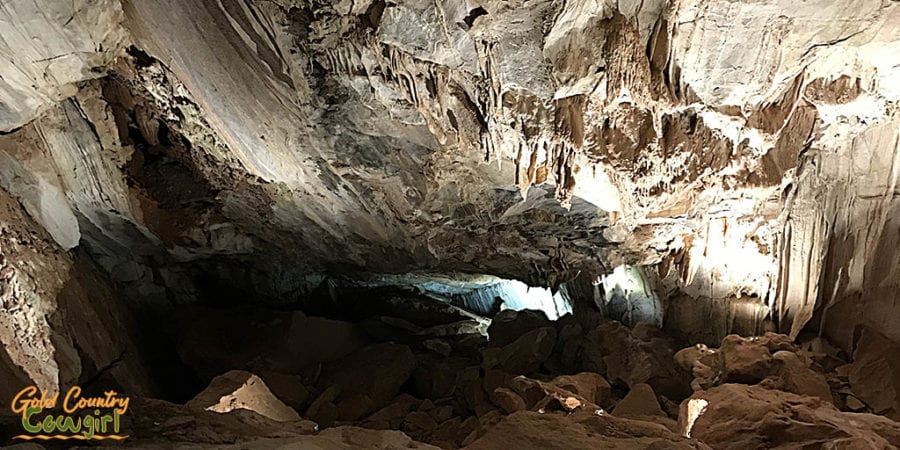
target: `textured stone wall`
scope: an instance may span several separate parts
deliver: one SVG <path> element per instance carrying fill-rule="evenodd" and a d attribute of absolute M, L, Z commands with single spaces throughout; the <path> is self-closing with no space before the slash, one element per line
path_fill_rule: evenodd
<path fill-rule="evenodd" d="M 236 264 L 290 266 L 277 276 L 248 277 L 248 287 L 287 293 L 299 284 L 287 274 L 335 271 L 403 272 L 414 269 L 490 273 L 553 286 L 582 274 L 592 279 L 622 264 L 644 265 L 673 321 L 684 325 L 725 320 L 722 331 L 778 329 L 795 335 L 810 321 L 848 348 L 857 323 L 886 330 L 897 299 L 896 202 L 900 6 L 881 0 L 734 3 L 729 1 L 393 1 L 124 1 L 68 4 L 12 2 L 0 12 L 13 19 L 1 21 L 5 37 L 45 36 L 45 49 L 7 43 L 0 56 L 22 70 L 1 84 L 0 182 L 65 249 L 86 241 L 101 264 L 156 302 L 195 295 L 179 264 L 224 256 Z"/>

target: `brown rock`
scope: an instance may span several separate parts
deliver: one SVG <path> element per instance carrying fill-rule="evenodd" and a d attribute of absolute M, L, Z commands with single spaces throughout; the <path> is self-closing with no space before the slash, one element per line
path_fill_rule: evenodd
<path fill-rule="evenodd" d="M 698 362 L 708 366 L 715 365 L 715 355 L 716 351 L 714 349 L 710 349 L 704 344 L 696 344 L 696 345 L 682 349 L 675 354 L 675 360 L 677 365 L 683 369 L 690 371 L 694 370 L 695 366 Z"/>
<path fill-rule="evenodd" d="M 571 411 L 578 408 L 597 412 L 600 408 L 595 403 L 577 394 L 549 383 L 539 381 L 522 376 L 518 376 L 510 382 L 511 388 L 521 396 L 530 410 L 558 410 Z"/>
<path fill-rule="evenodd" d="M 661 408 L 655 393 L 651 387 L 645 383 L 641 383 L 634 386 L 624 398 L 616 404 L 615 408 L 612 412 L 615 416 L 624 417 L 655 416 L 660 416 L 665 417 L 666 415 Z"/>
<path fill-rule="evenodd" d="M 657 390 L 673 398 L 683 398 L 689 394 L 689 375 L 675 367 L 675 352 L 672 342 L 648 331 L 641 333 L 642 337 L 636 335 L 628 328 L 617 322 L 607 322 L 601 324 L 585 338 L 582 354 L 585 369 L 606 374 L 606 379 L 610 382 L 619 381 L 631 386 L 641 383 L 648 383 Z"/>
<path fill-rule="evenodd" d="M 308 390 L 303 384 L 300 376 L 285 374 L 274 372 L 267 372 L 259 376 L 275 396 L 289 406 L 295 409 L 300 410 L 305 407 L 310 395 Z"/>
<path fill-rule="evenodd" d="M 900 445 L 900 423 L 876 415 L 840 412 L 830 403 L 820 399 L 767 389 L 763 387 L 737 384 L 725 384 L 706 391 L 697 392 L 689 399 L 682 402 L 679 417 L 679 425 L 681 432 L 718 449 L 789 448 L 888 448 Z"/>
<path fill-rule="evenodd" d="M 850 410 L 855 412 L 860 411 L 866 409 L 866 405 L 858 399 L 851 395 L 847 395 L 845 401 L 846 407 Z"/>
<path fill-rule="evenodd" d="M 492 393 L 491 398 L 492 402 L 502 409 L 508 414 L 527 409 L 527 406 L 522 397 L 512 390 L 505 388 L 497 388 Z"/>
<path fill-rule="evenodd" d="M 309 317 L 300 312 L 289 313 L 258 308 L 218 309 L 192 306 L 177 311 L 174 315 L 179 318 L 178 323 L 180 337 L 177 350 L 183 361 L 195 370 L 203 380 L 236 368 L 260 372 L 299 373 L 303 370 L 319 363 L 335 361 L 359 349 L 365 343 L 359 326 L 345 322 L 315 317 Z"/>
<path fill-rule="evenodd" d="M 299 414 L 274 396 L 263 381 L 258 377 L 248 372 L 240 371 L 232 371 L 213 379 L 209 386 L 186 404 L 190 408 L 225 413 L 238 409 L 244 409 L 252 411 L 276 421 L 283 422 L 300 420 Z"/>
<path fill-rule="evenodd" d="M 728 382 L 751 384 L 763 383 L 764 386 L 804 395 L 812 395 L 833 402 L 830 385 L 823 374 L 813 369 L 814 361 L 792 343 L 788 336 L 771 333 L 762 336 L 745 338 L 735 335 L 725 336 L 719 349 L 709 349 L 702 345 L 686 348 L 678 352 L 675 356 L 676 363 L 683 369 L 690 369 L 695 378 L 691 384 L 694 390 L 708 389 L 717 385 Z"/>
<path fill-rule="evenodd" d="M 394 399 L 391 403 L 374 413 L 366 419 L 367 423 L 378 422 L 383 422 L 388 424 L 390 428 L 396 429 L 399 428 L 403 421 L 409 413 L 417 409 L 422 402 L 409 394 L 401 394 Z"/>
<path fill-rule="evenodd" d="M 532 330 L 501 349 L 485 349 L 484 356 L 484 365 L 486 369 L 497 367 L 510 374 L 529 374 L 537 371 L 550 355 L 554 348 L 556 340 L 556 329 L 548 327 Z"/>
<path fill-rule="evenodd" d="M 724 375 L 723 382 L 734 382 L 752 384 L 758 383 L 768 376 L 772 369 L 772 360 L 769 348 L 754 338 L 746 339 L 736 335 L 729 335 L 724 338 L 718 352 L 722 355 Z"/>
<path fill-rule="evenodd" d="M 438 406 L 433 409 L 429 413 L 434 420 L 438 422 L 443 422 L 450 419 L 453 415 L 454 409 L 452 405 L 444 405 L 442 406 Z"/>
<path fill-rule="evenodd" d="M 641 448 L 692 449 L 704 449 L 709 448 L 698 442 L 683 438 L 660 425 L 585 412 L 579 412 L 569 415 L 520 411 L 504 418 L 468 444 L 466 448 L 472 450 L 490 450 L 510 448 L 533 449 L 634 449 Z"/>
<path fill-rule="evenodd" d="M 549 361 L 544 364 L 555 373 L 571 373 L 579 371 L 581 367 L 580 355 L 585 333 L 581 323 L 571 314 L 567 314 L 556 320 L 556 325 L 558 333 L 556 347 Z"/>
<path fill-rule="evenodd" d="M 275 437 L 271 438 L 259 438 L 248 440 L 232 445 L 221 445 L 215 448 L 220 449 L 237 450 L 254 449 L 327 449 L 341 450 L 362 449 L 385 450 L 408 449 L 433 450 L 440 450 L 440 447 L 416 441 L 400 431 L 382 430 L 376 430 L 347 426 L 342 426 L 327 429 L 314 435 L 288 438 Z"/>
<path fill-rule="evenodd" d="M 340 386 L 333 385 L 322 392 L 311 404 L 307 410 L 305 415 L 318 423 L 323 427 L 327 427 L 333 424 L 338 419 L 338 410 L 334 402 L 337 397 L 340 393 Z"/>
<path fill-rule="evenodd" d="M 435 399 L 451 397 L 458 387 L 457 380 L 458 373 L 471 363 L 467 358 L 438 358 L 431 355 L 417 355 L 418 363 L 412 377 L 413 386 L 415 390 L 414 394 L 421 398 L 430 398 Z"/>
<path fill-rule="evenodd" d="M 433 431 L 439 424 L 428 413 L 420 411 L 412 411 L 405 419 L 401 428 L 406 432 L 417 436 Z"/>
<path fill-rule="evenodd" d="M 773 356 L 775 374 L 765 381 L 772 381 L 775 388 L 801 395 L 816 397 L 829 402 L 833 402 L 831 389 L 824 375 L 809 368 L 810 361 L 803 361 L 798 354 L 788 351 L 778 351 Z"/>
<path fill-rule="evenodd" d="M 479 367 L 469 367 L 457 373 L 457 387 L 455 391 L 455 397 L 460 404 L 464 405 L 472 412 L 479 416 L 489 410 L 494 409 L 494 406 L 488 401 L 486 392 L 483 387 L 483 381 L 481 377 L 481 371 Z"/>
<path fill-rule="evenodd" d="M 550 382 L 550 384 L 577 394 L 594 403 L 601 406 L 609 405 L 611 398 L 611 388 L 609 384 L 603 377 L 598 374 L 590 372 L 584 372 L 574 375 L 565 375 L 557 377 Z"/>
<path fill-rule="evenodd" d="M 494 317 L 488 329 L 489 340 L 488 345 L 492 347 L 503 347 L 515 341 L 524 335 L 538 328 L 551 327 L 554 325 L 547 317 L 543 311 L 531 310 L 516 310 L 509 309 L 498 312 Z"/>
<path fill-rule="evenodd" d="M 325 367 L 319 381 L 339 386 L 339 393 L 332 402 L 340 412 L 339 419 L 345 421 L 357 420 L 387 405 L 397 394 L 401 387 L 409 378 L 416 366 L 416 360 L 411 350 L 406 346 L 386 343 L 367 347 Z"/>
<path fill-rule="evenodd" d="M 849 380 L 852 393 L 866 403 L 876 413 L 883 414 L 896 420 L 900 419 L 900 346 L 891 341 L 882 335 L 868 328 L 864 328 L 857 343 L 853 356 L 853 362 L 848 369 Z"/>
<path fill-rule="evenodd" d="M 317 424 L 307 420 L 279 422 L 247 409 L 235 409 L 226 413 L 219 413 L 158 400 L 134 397 L 129 412 L 124 417 L 122 426 L 129 434 L 128 445 L 137 448 L 174 448 L 190 444 L 190 446 L 209 446 L 218 448 L 238 442 L 262 438 L 295 438 L 310 435 L 316 432 Z M 137 413 L 131 414 L 132 409 Z"/>

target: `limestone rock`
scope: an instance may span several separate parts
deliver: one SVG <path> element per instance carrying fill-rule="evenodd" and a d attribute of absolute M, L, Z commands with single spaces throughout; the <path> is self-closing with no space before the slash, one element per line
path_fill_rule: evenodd
<path fill-rule="evenodd" d="M 395 429 L 399 428 L 408 414 L 419 407 L 421 401 L 408 394 L 402 394 L 391 401 L 391 403 L 366 418 L 367 426 L 371 428 L 384 428 Z"/>
<path fill-rule="evenodd" d="M 307 420 L 279 422 L 247 409 L 235 409 L 226 413 L 219 413 L 158 400 L 136 397 L 131 406 L 136 413 L 123 416 L 123 429 L 128 430 L 130 436 L 126 445 L 139 447 L 192 445 L 212 448 L 265 438 L 294 438 L 314 434 L 317 430 L 317 425 Z"/>
<path fill-rule="evenodd" d="M 642 383 L 634 386 L 624 398 L 617 403 L 615 408 L 612 412 L 615 416 L 624 417 L 655 416 L 666 416 L 661 407 L 654 391 L 649 385 Z"/>
<path fill-rule="evenodd" d="M 864 447 L 888 448 L 900 444 L 900 424 L 889 419 L 875 415 L 839 412 L 832 404 L 821 399 L 766 389 L 762 387 L 733 384 L 725 384 L 706 391 L 698 392 L 681 404 L 679 419 L 682 434 L 686 434 L 716 448 L 761 448 L 834 445 L 845 446 L 849 448 Z M 702 407 L 692 408 L 698 402 L 702 403 Z"/>
<path fill-rule="evenodd" d="M 186 404 L 188 407 L 220 413 L 225 413 L 238 409 L 244 409 L 249 410 L 276 421 L 285 422 L 300 420 L 299 414 L 276 397 L 259 377 L 248 372 L 242 371 L 231 371 L 213 379 L 209 386 Z"/>
<path fill-rule="evenodd" d="M 237 308 L 232 310 L 197 307 L 186 307 L 176 313 L 180 330 L 177 337 L 179 354 L 185 362 L 193 367 L 203 380 L 235 368 L 265 372 L 295 373 L 314 365 L 339 359 L 362 347 L 365 341 L 359 328 L 353 324 L 316 317 L 309 317 L 300 312 L 286 313 L 262 309 Z"/>
<path fill-rule="evenodd" d="M 121 277 L 144 279 L 134 296 L 157 301 L 192 290 L 163 280 L 122 248 L 164 263 L 160 275 L 193 258 L 234 257 L 206 274 L 277 303 L 301 296 L 300 278 L 330 267 L 393 273 L 422 268 L 497 274 L 557 288 L 580 274 L 592 280 L 629 263 L 646 267 L 619 272 L 636 279 L 603 285 L 670 292 L 667 326 L 712 346 L 728 333 L 759 334 L 775 323 L 794 338 L 816 314 L 829 337 L 844 350 L 852 349 L 854 326 L 865 323 L 897 342 L 900 335 L 891 328 L 900 268 L 889 249 L 897 239 L 893 174 L 897 152 L 898 5 L 880 0 L 812 0 L 799 7 L 787 0 L 736 7 L 732 2 L 484 1 L 303 3 L 289 1 L 226 3 L 85 1 L 68 4 L 16 0 L 4 9 L 0 130 L 26 150 L 4 152 L 2 181 L 64 248 L 77 246 L 85 226 L 93 247 Z M 661 318 L 659 298 L 628 296 L 602 307 L 626 323 Z M 832 234 L 829 223 L 846 208 L 845 223 Z M 878 252 L 859 243 L 878 242 Z M 33 158 L 46 149 L 52 158 Z"/>
<path fill-rule="evenodd" d="M 608 322 L 600 325 L 585 338 L 583 353 L 586 369 L 595 371 L 602 370 L 608 381 L 620 381 L 632 387 L 641 383 L 649 383 L 662 393 L 667 393 L 678 399 L 686 394 L 684 390 L 687 383 L 685 374 L 675 368 L 674 357 L 675 352 L 671 341 L 655 336 L 637 336 L 628 328 L 617 322 Z"/>
<path fill-rule="evenodd" d="M 772 380 L 773 385 L 778 389 L 801 395 L 816 397 L 829 402 L 833 402 L 831 389 L 824 375 L 811 369 L 809 362 L 803 361 L 797 353 L 782 350 L 772 354 L 773 362 L 776 366 L 774 375 L 765 381 Z"/>
<path fill-rule="evenodd" d="M 699 442 L 683 438 L 659 425 L 591 413 L 577 413 L 568 416 L 560 414 L 541 414 L 536 412 L 522 411 L 508 416 L 492 427 L 482 436 L 468 445 L 466 449 L 490 449 L 516 447 L 585 449 L 604 448 L 648 448 L 655 447 L 679 449 L 703 449 L 710 448 Z"/>
<path fill-rule="evenodd" d="M 309 421 L 277 422 L 248 410 L 239 409 L 223 414 L 193 409 L 160 401 L 137 398 L 133 407 L 142 413 L 134 416 L 123 426 L 130 430 L 131 435 L 125 445 L 140 448 L 156 448 L 188 445 L 195 448 L 333 448 L 338 449 L 367 448 L 382 449 L 411 448 L 436 450 L 437 447 L 414 441 L 400 431 L 375 430 L 346 426 L 319 431 L 317 425 Z"/>
<path fill-rule="evenodd" d="M 723 357 L 724 382 L 734 382 L 754 384 L 763 380 L 772 369 L 772 356 L 768 348 L 764 345 L 759 345 L 753 338 L 745 339 L 735 335 L 729 335 L 723 341 L 719 349 L 719 354 Z"/>
<path fill-rule="evenodd" d="M 489 348 L 483 351 L 484 358 L 483 367 L 488 368 L 497 367 L 510 374 L 529 374 L 537 371 L 540 367 L 550 356 L 556 343 L 556 329 L 549 327 L 535 329 L 524 334 L 511 343 L 499 349 Z"/>
<path fill-rule="evenodd" d="M 868 405 L 877 413 L 883 414 L 896 420 L 900 418 L 900 405 L 898 401 L 900 389 L 900 373 L 897 366 L 900 355 L 900 346 L 889 340 L 879 333 L 870 329 L 863 329 L 855 350 L 853 356 L 854 361 L 849 368 L 849 379 L 852 392 Z"/>
<path fill-rule="evenodd" d="M 117 1 L 106 0 L 93 2 L 73 3 L 11 1 L 5 3 L 0 20 L 5 43 L 0 54 L 0 79 L 5 80 L 0 91 L 0 131 L 9 131 L 30 122 L 54 103 L 75 94 L 79 82 L 104 75 L 106 66 L 111 63 L 125 43 L 127 33 L 121 25 L 123 19 L 122 8 Z"/>
<path fill-rule="evenodd" d="M 508 309 L 499 312 L 494 316 L 488 329 L 489 345 L 493 347 L 502 347 L 508 345 L 527 333 L 538 328 L 550 327 L 554 324 L 548 319 L 543 311 L 527 310 L 519 311 Z"/>
<path fill-rule="evenodd" d="M 11 398 L 25 387 L 34 386 L 41 390 L 57 391 L 66 389 L 82 380 L 93 380 L 110 388 L 136 395 L 158 393 L 160 388 L 152 379 L 155 372 L 147 365 L 147 355 L 135 331 L 137 322 L 130 311 L 122 304 L 111 281 L 82 253 L 69 254 L 59 247 L 7 192 L 0 189 L 0 307 L 0 371 L 7 382 L 0 384 L 0 396 Z"/>
<path fill-rule="evenodd" d="M 591 402 L 601 406 L 605 406 L 609 404 L 611 399 L 611 388 L 609 384 L 603 377 L 598 374 L 590 372 L 584 372 L 573 375 L 564 375 L 554 378 L 549 384 L 553 385 L 579 395 L 583 397 Z"/>
<path fill-rule="evenodd" d="M 597 411 L 601 408 L 591 400 L 576 393 L 552 384 L 522 376 L 518 376 L 510 381 L 509 386 L 514 391 L 524 400 L 527 409 L 539 411 L 563 411 L 570 412 L 578 410 Z"/>
<path fill-rule="evenodd" d="M 788 336 L 770 333 L 761 336 L 744 338 L 732 334 L 723 339 L 721 347 L 712 350 L 703 345 L 686 348 L 678 352 L 675 357 L 677 364 L 684 369 L 690 370 L 695 378 L 691 386 L 696 390 L 707 389 L 720 384 L 729 382 L 761 385 L 798 394 L 814 396 L 829 402 L 833 401 L 830 385 L 820 368 L 815 367 L 813 360 L 792 343 Z"/>
<path fill-rule="evenodd" d="M 296 375 L 291 375 L 274 372 L 263 372 L 260 377 L 266 385 L 278 399 L 282 401 L 287 405 L 297 410 L 301 410 L 305 406 L 310 395 L 308 390 L 303 384 L 300 376 Z"/>
<path fill-rule="evenodd" d="M 496 388 L 491 395 L 491 400 L 508 414 L 527 409 L 527 406 L 524 400 L 518 394 L 511 390 L 506 388 Z"/>
<path fill-rule="evenodd" d="M 457 380 L 459 372 L 472 363 L 468 359 L 455 357 L 437 357 L 417 355 L 418 363 L 412 377 L 412 382 L 415 388 L 415 394 L 422 398 L 440 399 L 453 396 L 459 387 Z"/>
<path fill-rule="evenodd" d="M 416 360 L 412 352 L 407 346 L 385 343 L 366 347 L 340 360 L 326 366 L 320 379 L 320 384 L 337 388 L 336 393 L 331 401 L 337 407 L 339 419 L 345 421 L 357 420 L 370 414 L 387 405 L 397 394 L 402 386 L 410 377 L 416 366 Z"/>
<path fill-rule="evenodd" d="M 281 437 L 248 439 L 239 444 L 211 447 L 233 450 L 239 450 L 247 448 L 269 449 L 290 448 L 323 448 L 339 450 L 348 450 L 362 448 L 382 450 L 390 450 L 402 448 L 428 450 L 438 450 L 438 447 L 413 440 L 403 433 L 398 431 L 370 430 L 356 427 L 342 426 L 327 429 L 318 434 L 299 437 L 285 438 Z"/>

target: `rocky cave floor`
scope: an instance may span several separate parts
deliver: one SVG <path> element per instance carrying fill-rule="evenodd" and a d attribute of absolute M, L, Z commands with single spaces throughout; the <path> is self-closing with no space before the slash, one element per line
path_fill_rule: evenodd
<path fill-rule="evenodd" d="M 900 443 L 900 423 L 872 411 L 896 415 L 891 401 L 869 382 L 896 376 L 890 367 L 899 353 L 875 335 L 862 336 L 854 361 L 819 337 L 803 336 L 795 342 L 785 335 L 770 333 L 755 337 L 727 336 L 716 349 L 700 344 L 684 348 L 656 327 L 643 321 L 632 327 L 602 317 L 595 305 L 575 303 L 575 314 L 566 314 L 553 322 L 543 311 L 503 309 L 490 317 L 475 314 L 419 290 L 382 287 L 324 293 L 322 289 L 304 305 L 308 312 L 276 310 L 247 305 L 227 308 L 190 305 L 174 313 L 168 334 L 153 337 L 178 355 L 166 365 L 169 400 L 136 397 L 122 424 L 130 436 L 125 445 L 137 448 L 461 448 L 484 449 L 511 448 L 893 448 Z M 111 381 L 101 372 L 85 386 L 109 388 Z M 11 436 L 19 422 L 5 418 L 0 435 Z M 62 443 L 42 443 L 48 448 L 64 447 Z"/>

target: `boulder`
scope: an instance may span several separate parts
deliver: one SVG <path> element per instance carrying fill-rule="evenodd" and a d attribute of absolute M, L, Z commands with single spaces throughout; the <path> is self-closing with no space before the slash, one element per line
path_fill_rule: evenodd
<path fill-rule="evenodd" d="M 606 375 L 607 369 L 605 359 L 604 359 L 607 354 L 606 346 L 604 344 L 604 340 L 603 330 L 598 327 L 587 332 L 583 340 L 581 352 L 582 366 L 584 370 Z"/>
<path fill-rule="evenodd" d="M 900 420 L 900 346 L 879 333 L 867 328 L 863 328 L 853 354 L 853 362 L 848 368 L 849 382 L 853 394 L 872 408 L 875 413 L 883 414 L 895 420 Z"/>
<path fill-rule="evenodd" d="M 598 412 L 601 408 L 590 400 L 580 395 L 558 386 L 522 376 L 518 376 L 510 381 L 510 388 L 521 396 L 529 410 L 551 410 L 572 411 L 580 409 Z"/>
<path fill-rule="evenodd" d="M 681 350 L 676 353 L 674 358 L 678 367 L 690 373 L 693 378 L 691 382 L 691 388 L 696 391 L 711 387 L 719 383 L 722 367 L 721 359 L 715 349 L 710 349 L 704 344 L 696 344 L 695 346 L 689 347 Z"/>
<path fill-rule="evenodd" d="M 900 424 L 884 417 L 868 414 L 841 412 L 830 403 L 817 398 L 740 384 L 724 384 L 705 391 L 697 392 L 681 404 L 679 419 L 680 433 L 697 439 L 717 449 L 784 448 L 890 448 L 900 445 Z"/>
<path fill-rule="evenodd" d="M 526 411 L 520 411 L 505 417 L 467 445 L 468 450 L 491 450 L 509 448 L 525 448 L 592 449 L 635 449 L 640 448 L 691 449 L 709 449 L 704 444 L 681 437 L 660 425 L 586 412 L 577 412 L 571 415 Z"/>
<path fill-rule="evenodd" d="M 336 386 L 338 391 L 331 402 L 336 406 L 339 412 L 338 418 L 343 421 L 357 420 L 370 414 L 387 405 L 398 393 L 401 387 L 410 377 L 416 366 L 416 358 L 408 346 L 389 343 L 384 343 L 366 347 L 338 361 L 326 365 L 319 380 L 320 387 L 325 388 Z"/>
<path fill-rule="evenodd" d="M 417 366 L 412 376 L 413 392 L 417 397 L 435 399 L 452 397 L 458 387 L 457 382 L 457 377 L 460 371 L 472 363 L 467 358 L 449 357 L 444 358 L 429 354 L 424 355 L 417 355 Z"/>
<path fill-rule="evenodd" d="M 338 409 L 334 402 L 340 393 L 340 387 L 336 385 L 332 385 L 321 393 L 310 405 L 305 414 L 309 418 L 315 421 L 323 427 L 330 427 L 338 418 Z"/>
<path fill-rule="evenodd" d="M 177 351 L 183 362 L 193 368 L 201 379 L 209 379 L 218 374 L 234 369 L 241 369 L 261 373 L 271 372 L 296 373 L 320 363 L 335 361 L 361 348 L 366 341 L 359 326 L 350 323 L 317 317 L 310 317 L 300 312 L 284 312 L 257 308 L 217 309 L 191 306 L 179 310 L 172 314 L 179 318 L 176 332 Z"/>
<path fill-rule="evenodd" d="M 825 375 L 810 368 L 811 361 L 806 360 L 796 353 L 782 350 L 775 353 L 772 357 L 774 373 L 764 380 L 763 384 L 774 388 L 801 395 L 816 397 L 829 402 L 833 402 L 832 392 Z"/>
<path fill-rule="evenodd" d="M 553 379 L 550 384 L 577 394 L 594 403 L 601 406 L 605 406 L 609 404 L 611 400 L 611 388 L 608 382 L 600 375 L 592 372 L 584 372 L 573 375 L 567 375 L 559 376 Z"/>
<path fill-rule="evenodd" d="M 656 390 L 672 398 L 682 399 L 689 394 L 689 375 L 675 367 L 675 351 L 672 342 L 646 330 L 636 335 L 627 327 L 617 322 L 604 322 L 586 336 L 582 353 L 585 369 L 604 374 L 610 383 L 620 382 L 630 386 L 642 383 L 649 383 Z"/>
<path fill-rule="evenodd" d="M 274 433 L 270 436 L 247 438 L 240 439 L 238 443 L 218 444 L 211 448 L 227 450 L 262 449 L 313 449 L 346 450 L 362 449 L 383 450 L 409 449 L 418 450 L 441 450 L 439 447 L 416 441 L 400 431 L 375 430 L 349 426 L 341 426 L 327 429 L 316 434 L 288 437 Z M 156 448 L 153 441 L 149 441 L 147 447 Z"/>
<path fill-rule="evenodd" d="M 745 338 L 735 335 L 728 335 L 723 340 L 719 349 L 719 353 L 722 357 L 723 371 L 723 382 L 731 382 L 753 384 L 760 382 L 772 372 L 772 360 L 769 348 L 757 339 L 753 338 Z"/>
<path fill-rule="evenodd" d="M 645 383 L 641 383 L 634 386 L 624 398 L 617 403 L 612 413 L 619 417 L 661 416 L 662 417 L 667 417 L 661 408 L 656 395 L 651 386 Z"/>
<path fill-rule="evenodd" d="M 471 366 L 458 371 L 454 397 L 459 404 L 464 406 L 473 413 L 479 416 L 495 408 L 488 400 L 488 396 L 484 388 L 484 381 L 481 376 L 481 369 L 476 366 Z"/>
<path fill-rule="evenodd" d="M 527 333 L 539 328 L 550 327 L 554 326 L 553 322 L 549 320 L 543 311 L 533 310 L 518 310 L 507 309 L 496 314 L 492 320 L 488 328 L 489 346 L 494 347 L 502 347 L 508 345 Z"/>
<path fill-rule="evenodd" d="M 505 388 L 498 388 L 493 391 L 490 400 L 508 414 L 527 409 L 525 402 L 521 396 L 512 390 Z"/>
<path fill-rule="evenodd" d="M 556 340 L 556 330 L 551 327 L 544 327 L 535 329 L 526 333 L 511 343 L 501 348 L 488 348 L 483 351 L 483 368 L 488 369 L 496 367 L 510 374 L 529 374 L 538 370 L 551 354 L 554 348 Z"/>
<path fill-rule="evenodd" d="M 235 409 L 226 413 L 220 413 L 157 400 L 133 397 L 130 412 L 123 416 L 122 430 L 127 430 L 130 437 L 125 443 L 136 448 L 181 448 L 186 446 L 220 448 L 227 445 L 259 439 L 290 438 L 306 437 L 317 432 L 317 425 L 313 422 L 306 420 L 279 422 L 247 409 Z"/>
<path fill-rule="evenodd" d="M 816 396 L 829 402 L 833 401 L 830 386 L 825 376 L 811 358 L 793 344 L 788 336 L 767 332 L 764 336 L 745 338 L 735 335 L 725 336 L 719 349 L 709 349 L 702 345 L 686 348 L 678 352 L 675 356 L 676 363 L 682 368 L 691 370 L 694 379 L 691 385 L 694 390 L 707 389 L 725 383 L 761 384 L 769 388 L 782 390 L 798 394 Z"/>
<path fill-rule="evenodd" d="M 366 418 L 366 426 L 370 428 L 389 429 L 398 429 L 408 414 L 419 407 L 421 401 L 408 394 L 401 394 L 391 401 L 391 403 Z"/>
<path fill-rule="evenodd" d="M 239 409 L 250 410 L 270 419 L 280 422 L 296 421 L 301 419 L 299 414 L 293 409 L 274 396 L 264 382 L 258 377 L 248 372 L 235 370 L 214 378 L 210 385 L 186 404 L 188 408 L 224 413 Z"/>
<path fill-rule="evenodd" d="M 303 385 L 302 378 L 298 375 L 292 375 L 275 372 L 264 372 L 260 376 L 268 388 L 276 397 L 287 405 L 295 409 L 300 410 L 305 407 L 310 395 L 309 390 Z"/>
<path fill-rule="evenodd" d="M 430 434 L 434 429 L 438 427 L 438 423 L 431 415 L 424 411 L 413 411 L 405 418 L 401 427 L 402 430 L 414 436 L 424 436 Z"/>
<path fill-rule="evenodd" d="M 581 364 L 580 355 L 584 339 L 584 330 L 580 322 L 571 314 L 566 314 L 558 319 L 556 323 L 557 331 L 557 340 L 556 347 L 550 360 L 546 365 L 552 368 L 554 372 L 569 373 L 578 372 L 581 368 Z"/>

